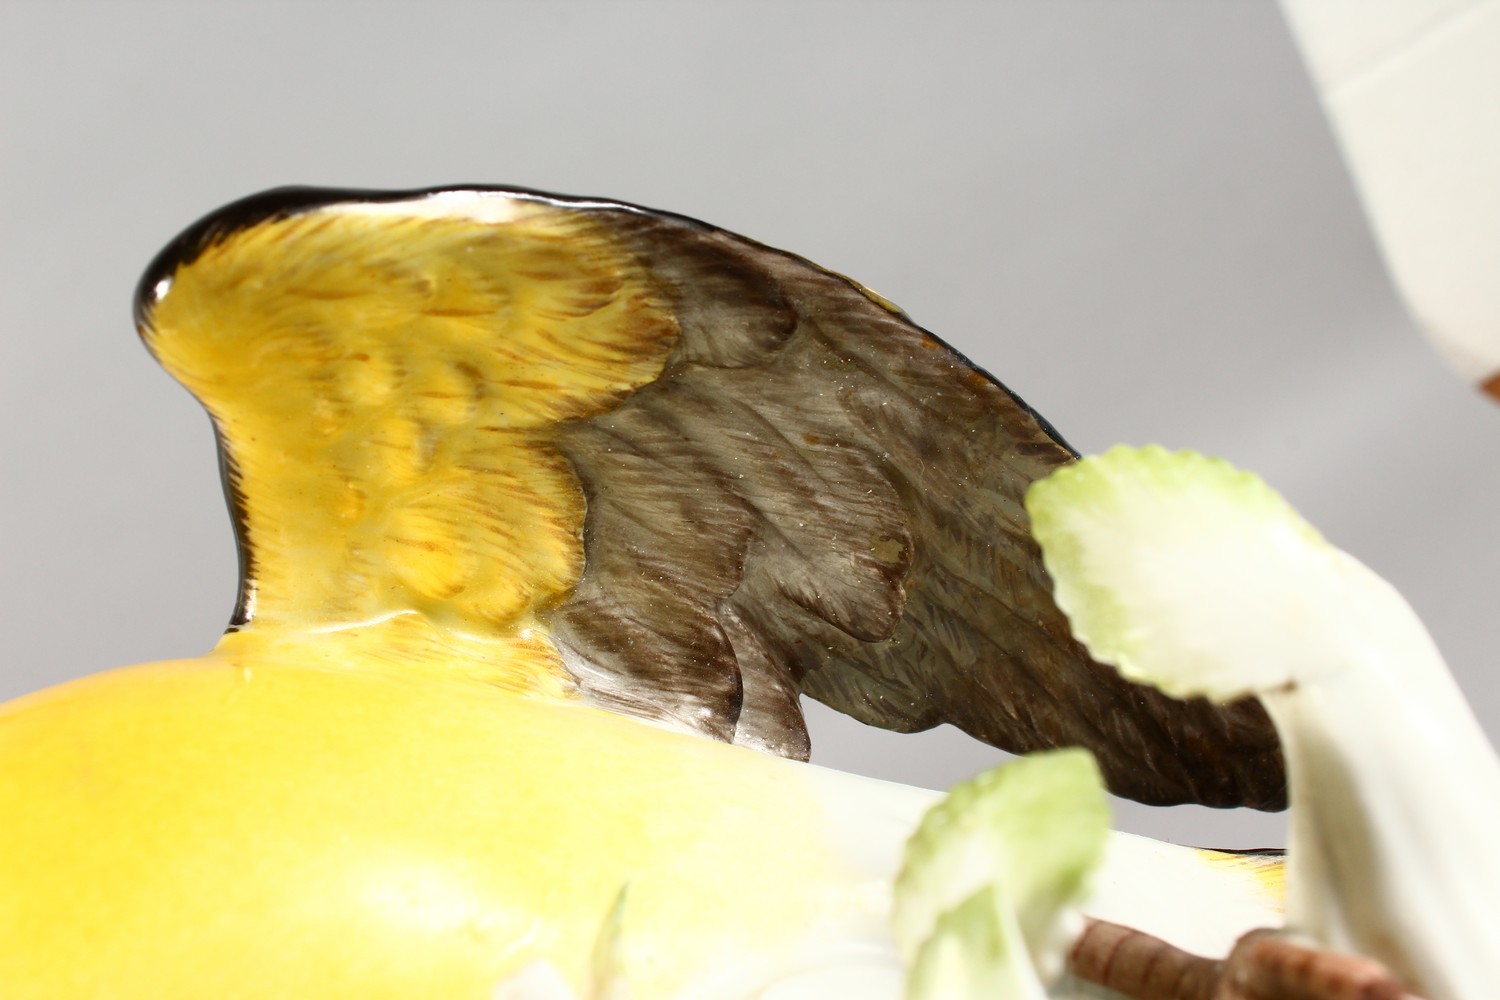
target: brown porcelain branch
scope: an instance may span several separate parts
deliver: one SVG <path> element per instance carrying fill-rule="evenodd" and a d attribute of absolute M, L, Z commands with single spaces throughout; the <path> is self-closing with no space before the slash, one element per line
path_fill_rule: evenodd
<path fill-rule="evenodd" d="M 1135 1000 L 1416 1000 L 1382 965 L 1364 957 L 1317 950 L 1270 931 L 1256 931 L 1242 937 L 1226 960 L 1216 960 L 1190 954 L 1148 934 L 1108 922 L 1091 920 L 1069 954 L 1069 969 L 1077 978 L 1109 988 Z"/>

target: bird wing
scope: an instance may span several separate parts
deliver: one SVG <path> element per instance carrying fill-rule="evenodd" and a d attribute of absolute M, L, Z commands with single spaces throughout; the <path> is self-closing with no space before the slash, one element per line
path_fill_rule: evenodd
<path fill-rule="evenodd" d="M 864 287 L 799 258 L 687 218 L 617 203 L 490 188 L 384 192 L 289 188 L 251 197 L 204 218 L 168 245 L 142 278 L 137 320 L 151 350 L 213 416 L 242 552 L 242 587 L 234 628 L 356 630 L 397 617 L 416 617 L 454 635 L 503 640 L 514 683 L 796 758 L 810 751 L 798 697 L 804 692 L 867 723 L 908 732 L 947 722 L 1008 751 L 1081 744 L 1096 753 L 1112 790 L 1147 801 L 1282 807 L 1285 795 L 1279 744 L 1258 703 L 1174 702 L 1089 659 L 1056 606 L 1020 501 L 1028 484 L 1075 457 L 1052 428 L 1008 389 Z"/>

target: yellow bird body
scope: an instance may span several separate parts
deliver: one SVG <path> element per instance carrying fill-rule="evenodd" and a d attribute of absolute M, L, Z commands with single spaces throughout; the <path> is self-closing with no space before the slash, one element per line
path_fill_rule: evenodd
<path fill-rule="evenodd" d="M 838 939 L 879 932 L 889 885 L 834 842 L 840 825 L 806 778 L 806 765 L 651 726 L 595 709 L 523 697 L 460 676 L 445 678 L 264 655 L 232 637 L 207 658 L 142 665 L 90 677 L 18 700 L 0 710 L 0 981 L 8 999 L 240 997 L 485 998 L 506 975 L 532 960 L 547 960 L 583 986 L 590 952 L 617 895 L 624 889 L 625 974 L 639 997 L 678 995 L 687 984 L 764 982 L 770 961 L 827 960 Z M 931 797 L 913 789 L 895 819 L 911 822 Z M 892 866 L 901 839 L 896 829 L 878 866 Z"/>

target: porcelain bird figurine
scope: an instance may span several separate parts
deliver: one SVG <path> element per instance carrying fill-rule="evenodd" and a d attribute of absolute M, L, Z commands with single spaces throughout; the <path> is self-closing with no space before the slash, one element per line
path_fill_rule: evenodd
<path fill-rule="evenodd" d="M 884 920 L 901 844 L 936 794 L 812 767 L 798 700 L 803 692 L 869 723 L 909 731 L 947 722 L 1013 752 L 1074 743 L 1093 750 L 1112 789 L 1148 801 L 1281 807 L 1285 783 L 1274 733 L 1257 703 L 1174 702 L 1087 658 L 1055 606 L 1019 500 L 1027 485 L 1075 456 L 1049 425 L 1009 391 L 867 289 L 798 258 L 685 218 L 622 204 L 503 189 L 464 188 L 392 193 L 283 188 L 230 205 L 186 230 L 148 268 L 136 309 L 144 343 L 210 412 L 243 559 L 239 604 L 223 641 L 201 659 L 146 664 L 78 680 L 0 707 L 0 991 L 8 997 L 488 997 L 516 970 L 543 959 L 581 988 L 601 923 L 623 894 L 627 978 L 635 997 L 750 997 L 775 988 L 900 990 Z M 1208 953 L 1277 918 L 1276 867 L 1117 837 L 1091 911 Z"/>

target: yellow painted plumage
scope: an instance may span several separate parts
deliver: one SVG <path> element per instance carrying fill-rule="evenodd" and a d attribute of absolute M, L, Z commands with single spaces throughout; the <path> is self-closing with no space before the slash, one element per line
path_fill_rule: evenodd
<path fill-rule="evenodd" d="M 244 599 L 253 630 L 350 628 L 404 614 L 506 648 L 506 676 L 491 679 L 520 690 L 542 683 L 555 694 L 567 687 L 556 653 L 542 638 L 534 615 L 568 593 L 582 573 L 584 501 L 579 484 L 553 442 L 560 421 L 593 415 L 658 375 L 675 338 L 675 323 L 637 264 L 582 214 L 539 203 L 506 202 L 505 225 L 464 215 L 399 215 L 357 204 L 313 214 L 271 219 L 207 248 L 162 288 L 144 336 L 164 367 L 205 404 L 222 435 L 235 443 L 231 474 L 253 558 Z M 377 654 L 388 657 L 400 632 L 385 631 Z"/>
<path fill-rule="evenodd" d="M 1199 852 L 1203 859 L 1213 866 L 1229 871 L 1241 871 L 1252 877 L 1266 903 L 1279 911 L 1283 908 L 1286 895 L 1285 865 L 1283 855 L 1278 852 L 1231 852 L 1212 850 L 1204 850 Z"/>

